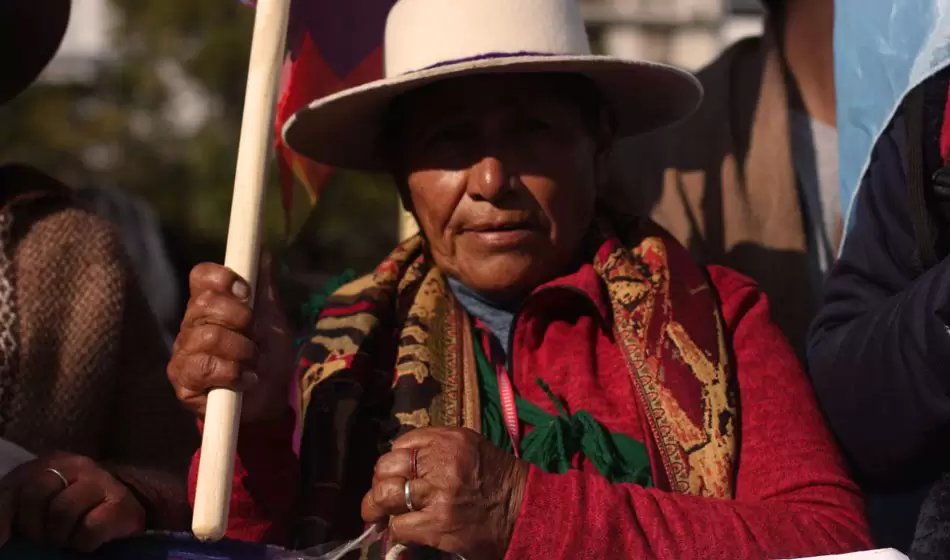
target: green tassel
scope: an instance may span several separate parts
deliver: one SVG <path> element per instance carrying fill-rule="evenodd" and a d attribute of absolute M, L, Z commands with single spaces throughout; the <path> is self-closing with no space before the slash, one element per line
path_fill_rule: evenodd
<path fill-rule="evenodd" d="M 330 296 L 339 289 L 357 278 L 355 271 L 348 269 L 342 273 L 330 279 L 319 292 L 311 294 L 306 302 L 301 305 L 301 315 L 304 319 L 308 332 L 314 327 L 320 314 L 325 307 Z M 306 334 L 297 339 L 297 345 L 300 346 L 309 338 Z"/>
<path fill-rule="evenodd" d="M 581 410 L 571 416 L 549 386 L 539 377 L 535 381 L 553 403 L 559 415 L 551 415 L 535 405 L 519 397 L 515 397 L 519 420 L 535 428 L 521 441 L 521 459 L 540 467 L 544 472 L 563 474 L 571 468 L 571 459 L 579 453 L 589 460 L 600 474 L 612 483 L 635 483 L 644 487 L 652 487 L 652 477 L 648 452 L 643 444 L 624 434 L 611 433 L 587 411 Z M 482 406 L 482 434 L 499 448 L 511 452 L 511 446 L 505 425 L 494 369 L 488 361 L 477 336 L 472 334 Z"/>
<path fill-rule="evenodd" d="M 313 325 L 316 321 L 326 304 L 330 296 L 340 288 L 356 279 L 356 275 L 353 270 L 348 269 L 341 274 L 330 279 L 319 292 L 310 295 L 307 302 L 301 306 L 302 315 L 306 320 L 306 324 Z"/>

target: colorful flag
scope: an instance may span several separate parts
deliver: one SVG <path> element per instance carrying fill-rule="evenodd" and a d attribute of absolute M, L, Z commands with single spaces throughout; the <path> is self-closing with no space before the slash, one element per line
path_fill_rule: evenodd
<path fill-rule="evenodd" d="M 296 154 L 281 142 L 280 131 L 286 121 L 299 109 L 315 99 L 382 77 L 382 43 L 387 15 L 396 0 L 292 0 L 287 42 L 288 55 L 281 81 L 281 89 L 276 116 L 276 146 L 284 212 L 289 218 L 294 201 L 295 182 L 302 185 L 310 204 L 315 205 L 333 170 L 329 167 L 309 160 Z M 255 5 L 256 0 L 242 0 L 244 4 Z"/>

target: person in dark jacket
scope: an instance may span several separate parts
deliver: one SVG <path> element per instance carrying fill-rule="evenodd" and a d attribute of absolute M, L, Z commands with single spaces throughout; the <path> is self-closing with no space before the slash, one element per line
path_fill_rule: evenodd
<path fill-rule="evenodd" d="M 945 438 L 950 419 L 950 258 L 925 271 L 920 264 L 912 216 L 926 208 L 910 207 L 907 182 L 908 158 L 907 114 L 901 109 L 875 145 L 870 166 L 865 175 L 855 203 L 851 229 L 826 286 L 824 304 L 810 330 L 807 352 L 809 370 L 823 409 L 853 469 L 854 475 L 869 495 L 867 508 L 878 545 L 909 549 L 920 505 L 935 480 L 950 467 L 950 449 Z M 946 104 L 948 83 L 946 71 L 932 78 L 926 86 L 921 142 L 926 178 L 943 164 L 947 142 L 940 142 Z"/>

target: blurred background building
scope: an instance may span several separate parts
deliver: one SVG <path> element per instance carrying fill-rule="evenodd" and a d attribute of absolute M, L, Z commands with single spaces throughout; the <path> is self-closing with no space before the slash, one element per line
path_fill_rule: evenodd
<path fill-rule="evenodd" d="M 580 0 L 585 17 L 589 23 L 589 32 L 592 42 L 601 52 L 622 57 L 652 60 L 669 63 L 693 70 L 699 69 L 716 57 L 721 50 L 742 37 L 759 34 L 762 29 L 762 10 L 757 0 Z"/>
<path fill-rule="evenodd" d="M 75 187 L 117 187 L 148 201 L 160 216 L 175 264 L 185 273 L 196 262 L 223 258 L 254 11 L 235 0 L 73 0 L 72 20 L 61 50 L 36 85 L 0 110 L 0 162 L 17 161 L 32 164 Z M 265 218 L 265 238 L 269 245 L 281 248 L 286 269 L 317 271 L 306 281 L 311 285 L 348 267 L 365 272 L 393 247 L 400 230 L 397 196 L 386 178 L 336 173 L 313 212 L 302 204 L 293 220 L 305 225 L 288 249 L 286 224 L 280 205 L 275 172 Z M 762 11 L 757 0 L 579 0 L 588 25 L 595 52 L 667 62 L 694 70 L 702 67 L 738 38 L 762 32 Z"/>

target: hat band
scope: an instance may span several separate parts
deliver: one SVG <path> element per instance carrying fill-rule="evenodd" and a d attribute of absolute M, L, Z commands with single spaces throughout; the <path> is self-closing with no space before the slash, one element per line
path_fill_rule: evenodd
<path fill-rule="evenodd" d="M 443 61 L 419 69 L 406 72 L 406 75 L 422 72 L 442 67 L 465 63 L 496 59 L 526 57 L 544 57 L 563 56 L 563 53 L 549 53 L 529 51 L 518 51 L 516 52 L 490 52 L 468 57 Z"/>

